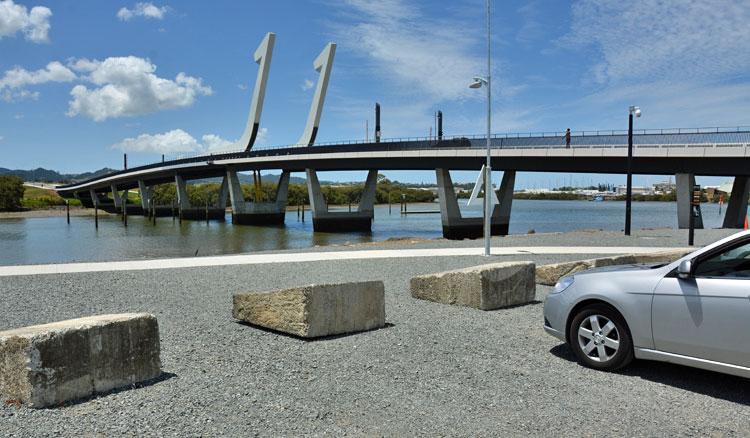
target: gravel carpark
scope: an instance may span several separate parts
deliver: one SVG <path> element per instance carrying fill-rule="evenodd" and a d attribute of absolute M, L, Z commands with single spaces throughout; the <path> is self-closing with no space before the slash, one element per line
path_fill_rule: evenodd
<path fill-rule="evenodd" d="M 637 362 L 622 373 L 611 374 L 585 369 L 575 362 L 570 350 L 542 330 L 542 301 L 550 288 L 539 285 L 535 304 L 488 312 L 413 300 L 407 284 L 411 276 L 488 262 L 481 256 L 340 261 L 14 277 L 0 278 L 0 330 L 94 314 L 145 311 L 159 317 L 164 378 L 133 390 L 123 390 L 59 408 L 38 410 L 0 406 L 0 436 L 154 435 L 158 436 L 335 435 L 585 436 L 750 435 L 750 380 L 668 364 Z M 304 284 L 381 279 L 385 283 L 388 327 L 365 333 L 308 341 L 236 323 L 231 317 L 231 295 L 237 292 L 266 290 Z M 532 256 L 533 261 L 544 264 L 588 256 Z M 497 261 L 529 259 L 515 257 L 494 257 Z"/>

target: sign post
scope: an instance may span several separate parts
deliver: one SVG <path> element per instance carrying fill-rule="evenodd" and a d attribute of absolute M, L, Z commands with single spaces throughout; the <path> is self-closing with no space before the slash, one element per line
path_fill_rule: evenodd
<path fill-rule="evenodd" d="M 697 208 L 700 204 L 701 198 L 701 189 L 700 185 L 694 185 L 692 194 L 690 211 L 689 226 L 689 246 L 694 246 L 694 240 L 695 218 L 698 212 Z"/>

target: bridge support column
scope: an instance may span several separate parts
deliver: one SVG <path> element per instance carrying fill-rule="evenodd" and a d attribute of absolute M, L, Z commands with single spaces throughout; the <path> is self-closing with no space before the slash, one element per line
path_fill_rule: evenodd
<path fill-rule="evenodd" d="M 92 207 L 101 208 L 101 203 L 99 198 L 95 190 L 93 189 L 89 189 L 89 196 L 91 200 L 92 206 Z"/>
<path fill-rule="evenodd" d="M 466 238 L 475 239 L 483 236 L 483 217 L 462 217 L 450 174 L 448 169 L 436 169 L 437 183 L 441 209 L 441 218 L 444 238 L 457 240 Z M 494 207 L 491 219 L 491 235 L 504 235 L 508 234 L 515 178 L 515 171 L 506 171 L 504 173 L 500 189 L 498 193 L 500 204 Z"/>
<path fill-rule="evenodd" d="M 220 192 L 219 199 L 220 206 L 209 205 L 207 209 L 206 206 L 191 206 L 187 191 L 187 184 L 183 177 L 179 175 L 175 175 L 175 179 L 177 196 L 177 201 L 179 212 L 183 220 L 206 220 L 206 215 L 211 220 L 225 220 L 226 198 L 226 189 L 223 182 Z M 225 200 L 223 206 L 221 204 L 221 199 Z"/>
<path fill-rule="evenodd" d="M 154 199 L 153 194 L 153 188 L 148 186 L 143 180 L 139 180 L 138 183 L 141 200 L 141 209 L 144 216 L 149 216 L 154 214 L 158 217 L 167 217 L 172 216 L 172 205 L 151 205 L 151 201 Z"/>
<path fill-rule="evenodd" d="M 284 224 L 287 202 L 290 171 L 283 171 L 280 177 L 277 188 L 275 200 L 266 202 L 249 202 L 245 200 L 241 187 L 239 179 L 235 170 L 228 169 L 225 180 L 231 200 L 233 215 L 232 223 L 243 225 L 280 225 Z"/>
<path fill-rule="evenodd" d="M 119 193 L 115 184 L 111 184 L 110 186 L 113 200 L 114 202 L 115 209 L 119 211 L 122 207 L 122 199 L 120 193 Z"/>
<path fill-rule="evenodd" d="M 695 185 L 695 179 L 693 174 L 676 174 L 676 189 L 678 221 L 678 229 L 688 229 L 689 225 L 691 210 L 691 203 L 693 186 Z M 703 222 L 700 207 L 698 205 L 697 210 L 698 215 L 695 219 L 694 225 L 696 229 L 703 229 Z"/>
<path fill-rule="evenodd" d="M 139 191 L 141 200 L 141 206 L 144 211 L 145 212 L 150 210 L 152 206 L 151 205 L 152 194 L 150 189 L 143 180 L 138 180 Z"/>
<path fill-rule="evenodd" d="M 748 198 L 750 194 L 750 177 L 744 176 L 735 176 L 734 182 L 730 198 L 727 207 L 723 223 L 723 228 L 744 228 L 744 224 L 748 208 Z"/>
<path fill-rule="evenodd" d="M 330 232 L 363 231 L 370 232 L 374 215 L 374 207 L 378 170 L 369 170 L 361 198 L 356 212 L 329 211 L 327 203 L 324 199 L 316 171 L 312 169 L 306 169 L 308 191 L 313 215 L 313 227 L 315 231 Z"/>
<path fill-rule="evenodd" d="M 94 206 L 94 199 L 89 197 L 87 198 L 86 196 L 81 193 L 83 192 L 74 192 L 73 194 L 74 198 L 79 200 L 84 208 L 93 208 Z M 90 190 L 89 192 L 89 196 L 90 196 Z"/>
<path fill-rule="evenodd" d="M 498 220 L 499 235 L 509 235 L 509 226 L 515 182 L 516 171 L 504 171 L 503 176 L 499 190 L 497 192 L 500 204 L 495 208 L 498 212 Z"/>

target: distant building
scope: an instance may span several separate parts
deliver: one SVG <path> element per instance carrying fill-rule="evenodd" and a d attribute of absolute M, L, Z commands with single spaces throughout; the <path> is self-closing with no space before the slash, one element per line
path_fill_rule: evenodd
<path fill-rule="evenodd" d="M 645 187 L 641 186 L 632 186 L 632 195 L 641 195 L 650 194 L 651 192 L 650 188 Z M 616 188 L 616 195 L 627 195 L 627 188 L 625 185 L 621 185 Z"/>
<path fill-rule="evenodd" d="M 659 183 L 653 184 L 652 188 L 654 193 L 659 194 L 665 194 L 672 193 L 676 191 L 676 184 L 670 181 L 661 182 Z"/>

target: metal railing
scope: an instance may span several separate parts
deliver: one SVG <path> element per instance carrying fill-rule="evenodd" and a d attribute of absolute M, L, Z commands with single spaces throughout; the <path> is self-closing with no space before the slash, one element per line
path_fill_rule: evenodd
<path fill-rule="evenodd" d="M 403 137 L 383 139 L 379 142 L 359 140 L 316 143 L 312 146 L 302 145 L 290 145 L 256 148 L 249 150 L 226 150 L 209 153 L 180 154 L 165 160 L 133 167 L 60 187 L 61 189 L 87 184 L 108 177 L 166 166 L 176 166 L 185 164 L 269 156 L 378 151 L 396 151 L 447 148 L 476 149 L 485 147 L 485 136 L 479 135 L 444 136 L 441 141 L 434 137 Z M 643 129 L 634 131 L 633 143 L 635 147 L 642 147 L 646 148 L 693 145 L 697 146 L 716 145 L 750 145 L 750 126 L 744 127 Z M 513 149 L 546 148 L 566 148 L 564 132 L 533 132 L 531 133 L 517 133 L 495 134 L 491 135 L 491 147 Z M 571 132 L 570 148 L 610 147 L 614 148 L 627 146 L 627 131 L 617 130 Z"/>

